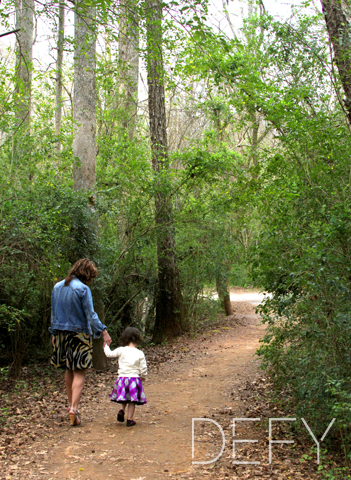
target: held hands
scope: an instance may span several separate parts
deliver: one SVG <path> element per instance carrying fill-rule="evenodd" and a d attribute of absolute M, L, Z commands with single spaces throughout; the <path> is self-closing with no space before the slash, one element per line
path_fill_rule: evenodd
<path fill-rule="evenodd" d="M 103 343 L 104 341 L 103 345 L 103 349 L 106 345 L 110 346 L 110 345 L 112 341 L 112 340 L 108 333 L 107 332 L 106 328 L 102 333 Z"/>

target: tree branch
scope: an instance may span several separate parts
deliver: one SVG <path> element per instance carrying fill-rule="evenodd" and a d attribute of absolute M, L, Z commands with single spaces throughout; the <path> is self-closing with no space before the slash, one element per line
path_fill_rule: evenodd
<path fill-rule="evenodd" d="M 20 31 L 20 29 L 14 29 L 16 30 L 12 30 L 12 31 L 1 34 L 0 33 L 0 37 L 4 37 L 11 34 L 16 33 Z"/>
<path fill-rule="evenodd" d="M 141 292 L 141 289 L 140 289 L 130 297 L 119 310 L 112 320 L 112 323 L 114 323 L 117 319 L 120 314 L 129 303 Z"/>

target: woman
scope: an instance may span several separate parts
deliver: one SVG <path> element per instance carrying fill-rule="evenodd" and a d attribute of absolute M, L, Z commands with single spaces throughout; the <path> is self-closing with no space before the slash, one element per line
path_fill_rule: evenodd
<path fill-rule="evenodd" d="M 66 368 L 65 381 L 69 404 L 69 414 L 72 427 L 81 423 L 78 406 L 84 386 L 85 370 L 92 367 L 93 332 L 95 338 L 103 338 L 103 347 L 111 344 L 111 339 L 106 330 L 106 326 L 102 324 L 94 310 L 91 292 L 89 286 L 97 274 L 97 269 L 91 261 L 85 258 L 75 263 L 64 280 L 55 284 L 52 295 L 51 326 L 49 330 L 52 334 L 52 344 L 54 348 L 51 364 L 57 367 Z"/>

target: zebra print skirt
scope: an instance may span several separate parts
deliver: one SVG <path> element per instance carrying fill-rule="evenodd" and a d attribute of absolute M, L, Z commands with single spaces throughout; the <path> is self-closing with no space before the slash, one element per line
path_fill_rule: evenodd
<path fill-rule="evenodd" d="M 83 370 L 92 367 L 93 338 L 92 335 L 67 331 L 59 331 L 55 337 L 55 342 L 54 351 L 50 363 L 56 367 L 63 368 L 67 370 L 76 370 L 78 369 Z"/>

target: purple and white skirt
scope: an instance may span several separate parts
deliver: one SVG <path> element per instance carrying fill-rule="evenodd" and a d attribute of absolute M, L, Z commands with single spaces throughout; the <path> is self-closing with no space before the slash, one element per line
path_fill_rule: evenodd
<path fill-rule="evenodd" d="M 120 403 L 130 403 L 132 402 L 138 405 L 142 405 L 147 403 L 146 397 L 143 388 L 141 379 L 137 377 L 118 377 L 110 396 L 110 400 Z"/>

